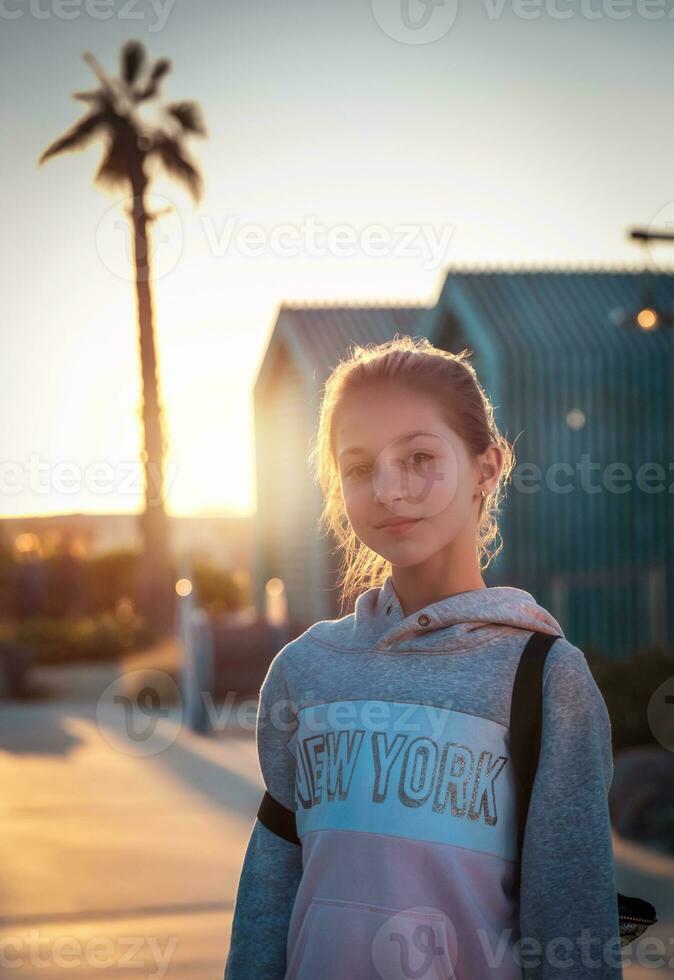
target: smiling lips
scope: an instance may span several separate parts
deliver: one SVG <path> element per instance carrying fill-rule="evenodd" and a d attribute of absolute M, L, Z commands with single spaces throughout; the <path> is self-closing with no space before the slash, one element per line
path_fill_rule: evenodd
<path fill-rule="evenodd" d="M 378 525 L 378 528 L 394 533 L 401 533 L 418 523 L 420 519 L 408 518 L 396 518 Z"/>

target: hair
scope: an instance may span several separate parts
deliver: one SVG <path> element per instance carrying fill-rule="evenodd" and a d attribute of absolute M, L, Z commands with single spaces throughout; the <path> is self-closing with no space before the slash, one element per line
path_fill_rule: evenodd
<path fill-rule="evenodd" d="M 503 548 L 497 522 L 499 506 L 515 461 L 514 450 L 495 425 L 493 407 L 468 359 L 470 351 L 466 349 L 457 354 L 437 348 L 427 338 L 396 335 L 383 344 L 352 345 L 345 360 L 339 362 L 325 382 L 317 431 L 310 447 L 309 460 L 313 475 L 322 490 L 324 503 L 319 519 L 319 530 L 332 532 L 342 553 L 338 583 L 341 594 L 342 607 L 364 590 L 382 585 L 391 571 L 391 563 L 358 539 L 348 519 L 343 498 L 334 442 L 334 424 L 337 411 L 351 393 L 381 382 L 396 382 L 435 401 L 448 425 L 462 438 L 470 454 L 476 457 L 494 443 L 503 451 L 504 462 L 497 485 L 481 500 L 476 543 L 480 570 L 484 571 Z"/>

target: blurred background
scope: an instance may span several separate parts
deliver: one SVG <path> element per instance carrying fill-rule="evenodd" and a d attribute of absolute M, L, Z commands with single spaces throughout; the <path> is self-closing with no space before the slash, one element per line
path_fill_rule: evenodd
<path fill-rule="evenodd" d="M 0 976 L 157 977 L 221 979 L 243 853 L 262 792 L 254 741 L 258 688 L 275 653 L 312 623 L 341 615 L 334 541 L 317 530 L 322 498 L 307 465 L 322 383 L 350 346 L 410 333 L 457 352 L 468 346 L 504 433 L 515 445 L 517 464 L 500 520 L 504 547 L 484 581 L 527 589 L 560 621 L 568 638 L 583 649 L 608 706 L 613 729 L 615 772 L 610 799 L 618 889 L 656 904 L 658 949 L 635 943 L 624 973 L 630 980 L 674 974 L 674 138 L 667 127 L 674 81 L 671 53 L 674 5 L 667 0 L 509 0 L 504 3 L 408 0 L 236 4 L 179 0 L 7 0 L 0 9 L 3 220 L 0 478 Z"/>

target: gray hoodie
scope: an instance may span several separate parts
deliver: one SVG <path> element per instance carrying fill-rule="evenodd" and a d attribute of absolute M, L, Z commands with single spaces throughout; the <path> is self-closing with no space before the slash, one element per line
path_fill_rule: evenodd
<path fill-rule="evenodd" d="M 395 980 L 404 978 L 617 980 L 622 977 L 616 890 L 607 795 L 613 773 L 611 729 L 606 706 L 581 650 L 567 641 L 558 622 L 527 592 L 513 587 L 490 587 L 451 595 L 405 617 L 389 576 L 384 585 L 361 593 L 350 616 L 318 622 L 274 656 L 261 688 L 256 732 L 259 761 L 267 791 L 294 814 L 300 846 L 278 836 L 256 819 L 246 850 L 236 901 L 225 980 Z M 517 852 L 516 797 L 509 748 L 509 714 L 513 682 L 521 651 L 534 630 L 558 635 L 545 662 L 542 742 L 521 861 Z"/>

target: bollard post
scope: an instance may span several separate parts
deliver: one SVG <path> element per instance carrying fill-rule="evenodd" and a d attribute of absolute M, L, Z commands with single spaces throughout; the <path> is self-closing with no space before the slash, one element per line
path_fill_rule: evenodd
<path fill-rule="evenodd" d="M 196 591 L 192 578 L 192 566 L 189 558 L 184 558 L 181 564 L 181 579 L 190 583 L 189 590 L 181 595 L 178 602 L 178 632 L 181 648 L 181 692 L 184 724 L 191 730 L 196 731 L 199 727 L 200 698 L 197 665 L 196 642 L 194 617 L 197 600 Z"/>
<path fill-rule="evenodd" d="M 213 638 L 210 620 L 206 610 L 198 606 L 192 613 L 192 628 L 194 659 L 194 672 L 197 697 L 193 706 L 193 713 L 191 717 L 191 726 L 194 731 L 204 735 L 212 734 L 212 727 L 205 696 L 207 691 L 211 696 L 209 700 L 212 704 L 213 680 Z"/>

